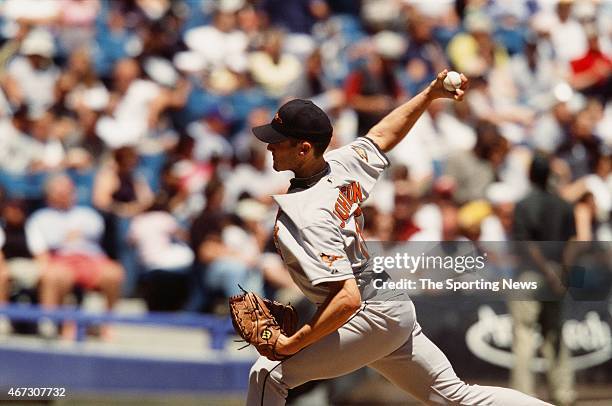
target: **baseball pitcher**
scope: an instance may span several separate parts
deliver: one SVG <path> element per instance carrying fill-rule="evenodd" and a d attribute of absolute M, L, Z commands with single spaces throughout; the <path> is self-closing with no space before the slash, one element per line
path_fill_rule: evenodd
<path fill-rule="evenodd" d="M 445 355 L 423 333 L 416 319 L 413 303 L 401 293 L 389 292 L 387 296 L 374 295 L 369 288 L 373 268 L 362 236 L 364 218 L 360 208 L 389 164 L 385 154 L 401 141 L 433 100 L 443 98 L 462 100 L 468 81 L 461 74 L 461 85 L 452 92 L 445 89 L 443 82 L 448 72 L 444 70 L 425 90 L 391 112 L 370 130 L 368 134 L 339 149 L 324 154 L 332 135 L 332 127 L 326 114 L 309 100 L 292 100 L 281 107 L 270 124 L 253 128 L 254 136 L 268 144 L 267 149 L 272 152 L 274 169 L 278 171 L 290 170 L 296 174 L 286 195 L 273 196 L 279 207 L 274 233 L 276 245 L 294 281 L 318 309 L 312 319 L 297 331 L 289 333 L 273 321 L 257 319 L 256 314 L 268 314 L 262 301 L 250 297 L 246 306 L 236 311 L 261 340 L 266 343 L 258 348 L 262 355 L 250 370 L 247 405 L 284 406 L 288 390 L 311 380 L 337 377 L 367 366 L 375 369 L 393 383 L 424 403 L 434 405 L 544 405 L 548 404 L 511 389 L 466 384 L 457 377 Z"/>

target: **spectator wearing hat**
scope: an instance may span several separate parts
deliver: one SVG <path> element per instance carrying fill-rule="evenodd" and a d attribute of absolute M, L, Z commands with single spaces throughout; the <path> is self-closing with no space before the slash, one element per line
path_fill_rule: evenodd
<path fill-rule="evenodd" d="M 44 111 L 55 103 L 55 86 L 61 72 L 52 59 L 55 54 L 54 38 L 47 30 L 36 28 L 27 34 L 20 46 L 18 55 L 10 61 L 7 70 L 7 76 L 4 80 L 5 88 L 9 100 L 15 105 L 25 104 L 34 112 Z"/>

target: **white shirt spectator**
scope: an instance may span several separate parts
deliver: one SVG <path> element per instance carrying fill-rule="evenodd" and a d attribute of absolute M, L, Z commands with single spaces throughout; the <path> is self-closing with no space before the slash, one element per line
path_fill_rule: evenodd
<path fill-rule="evenodd" d="M 476 141 L 476 135 L 474 129 L 462 123 L 455 117 L 445 112 L 440 112 L 434 122 L 430 114 L 424 113 L 411 130 L 410 135 L 403 140 L 388 154 L 392 162 L 402 163 L 409 168 L 411 176 L 419 180 L 433 175 L 433 161 L 444 161 L 453 153 L 457 151 L 464 151 L 472 149 Z"/>
<path fill-rule="evenodd" d="M 104 254 L 99 243 L 104 231 L 104 222 L 101 216 L 94 209 L 83 206 L 76 206 L 68 210 L 62 211 L 51 208 L 44 208 L 35 212 L 26 223 L 26 233 L 31 251 L 35 256 L 50 251 L 65 254 L 100 255 Z"/>
<path fill-rule="evenodd" d="M 487 242 L 492 241 L 507 241 L 507 237 L 500 220 L 496 215 L 490 215 L 483 220 L 481 224 L 481 234 L 478 240 Z"/>
<path fill-rule="evenodd" d="M 13 21 L 21 19 L 36 20 L 44 20 L 53 19 L 59 16 L 61 3 L 56 0 L 6 0 L 1 6 L 1 14 L 6 18 Z"/>
<path fill-rule="evenodd" d="M 550 30 L 552 43 L 558 59 L 563 63 L 567 63 L 572 60 L 582 57 L 587 51 L 587 41 L 585 33 L 579 22 L 571 18 L 564 22 L 561 22 L 557 17 L 555 24 L 553 24 Z"/>
<path fill-rule="evenodd" d="M 223 158 L 231 158 L 233 151 L 232 146 L 226 138 L 219 134 L 213 132 L 207 124 L 199 121 L 197 121 L 188 125 L 187 132 L 191 137 L 195 139 L 194 156 L 196 160 L 203 162 L 208 162 L 211 158 L 215 156 Z"/>
<path fill-rule="evenodd" d="M 284 189 L 286 190 L 288 184 L 291 177 L 288 172 L 278 173 L 271 169 L 264 171 L 260 171 L 248 164 L 239 164 L 231 173 L 225 183 L 226 187 L 226 199 L 229 207 L 233 207 L 237 201 L 241 193 L 246 192 L 256 199 L 263 199 Z"/>
<path fill-rule="evenodd" d="M 549 59 L 538 56 L 535 71 L 529 67 L 527 58 L 520 54 L 513 57 L 510 64 L 511 75 L 518 93 L 522 99 L 521 102 L 526 105 L 537 110 L 547 110 L 549 106 L 548 102 L 554 85 L 560 81 L 554 65 Z"/>
<path fill-rule="evenodd" d="M 302 66 L 298 58 L 291 54 L 285 53 L 281 55 L 278 64 L 274 62 L 269 54 L 262 52 L 253 52 L 249 58 L 249 67 L 255 81 L 261 85 L 270 95 L 279 97 L 284 95 L 291 84 L 298 78 L 302 71 Z"/>
<path fill-rule="evenodd" d="M 135 243 L 141 263 L 149 270 L 170 270 L 188 267 L 193 262 L 194 256 L 193 252 L 184 244 L 173 241 L 173 237 L 179 230 L 179 226 L 175 218 L 169 213 L 162 211 L 149 211 L 141 214 L 135 217 L 130 225 L 129 234 L 130 240 Z"/>
<path fill-rule="evenodd" d="M 248 233 L 240 227 L 233 225 L 229 225 L 224 228 L 221 234 L 221 239 L 226 246 L 235 251 L 240 253 L 240 257 L 239 259 L 247 264 L 256 264 L 259 258 L 261 252 L 254 236 Z M 235 259 L 237 258 L 233 257 L 231 258 Z"/>
<path fill-rule="evenodd" d="M 228 32 L 224 32 L 211 25 L 207 26 L 196 27 L 187 31 L 184 36 L 185 44 L 191 49 L 199 53 L 205 60 L 208 67 L 213 68 L 218 68 L 233 65 L 235 60 L 243 60 L 246 58 L 245 54 L 248 44 L 248 39 L 245 33 L 235 30 Z M 218 46 L 211 46 L 211 44 L 218 44 Z"/>
<path fill-rule="evenodd" d="M 29 105 L 33 111 L 39 112 L 44 111 L 54 103 L 55 97 L 55 86 L 60 74 L 59 70 L 55 65 L 51 64 L 45 69 L 35 69 L 27 58 L 23 56 L 17 56 L 9 63 L 7 71 L 11 78 L 17 82 L 23 93 L 25 103 Z"/>
<path fill-rule="evenodd" d="M 99 137 L 111 148 L 117 148 L 128 145 L 133 145 L 147 136 L 148 121 L 150 114 L 151 103 L 160 95 L 161 90 L 160 86 L 153 82 L 148 80 L 134 80 L 129 87 L 117 106 L 112 116 L 106 116 L 100 119 L 96 126 L 96 131 Z"/>

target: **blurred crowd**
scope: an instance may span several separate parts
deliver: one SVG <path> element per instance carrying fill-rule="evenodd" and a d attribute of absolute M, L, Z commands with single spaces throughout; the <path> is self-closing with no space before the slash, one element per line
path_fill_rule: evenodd
<path fill-rule="evenodd" d="M 468 75 L 471 85 L 464 103 L 433 102 L 405 140 L 389 154 L 393 165 L 364 208 L 369 240 L 458 240 L 504 241 L 513 238 L 514 208 L 530 191 L 529 167 L 535 154 L 550 165 L 551 176 L 546 186 L 572 206 L 578 240 L 612 240 L 610 221 L 612 195 L 612 2 L 603 0 L 361 0 L 5 0 L 0 3 L 0 139 L 1 230 L 0 303 L 15 299 L 18 292 L 29 289 L 44 307 L 58 306 L 74 291 L 100 290 L 111 308 L 119 298 L 144 295 L 152 309 L 212 310 L 215 300 L 246 290 L 291 295 L 295 289 L 270 241 L 276 210 L 270 195 L 286 191 L 291 174 L 273 172 L 267 148 L 252 137 L 250 128 L 270 121 L 279 104 L 294 97 L 311 99 L 328 113 L 334 126 L 333 149 L 367 133 L 368 129 L 391 110 L 425 87 L 446 66 Z"/>

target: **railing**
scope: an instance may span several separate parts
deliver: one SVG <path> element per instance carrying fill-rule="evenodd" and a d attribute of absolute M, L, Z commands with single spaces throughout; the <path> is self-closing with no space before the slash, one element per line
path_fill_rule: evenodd
<path fill-rule="evenodd" d="M 72 321 L 76 323 L 77 329 L 76 341 L 82 341 L 86 339 L 87 326 L 102 324 L 117 323 L 124 324 L 170 326 L 200 329 L 206 330 L 211 335 L 211 348 L 217 350 L 223 349 L 228 336 L 234 332 L 230 319 L 217 316 L 180 312 L 172 313 L 149 312 L 142 315 L 119 315 L 111 312 L 99 313 L 85 312 L 73 307 L 63 307 L 52 310 L 45 309 L 32 305 L 7 305 L 0 308 L 0 315 L 4 315 L 14 321 L 36 322 L 44 318 L 48 319 L 54 322 Z"/>

